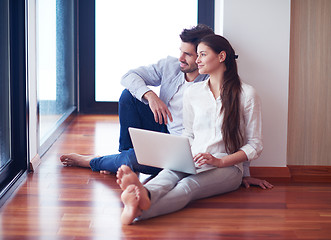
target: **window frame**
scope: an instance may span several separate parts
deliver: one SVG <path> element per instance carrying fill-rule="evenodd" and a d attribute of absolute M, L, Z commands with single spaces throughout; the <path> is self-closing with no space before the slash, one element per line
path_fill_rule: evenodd
<path fill-rule="evenodd" d="M 25 0 L 10 0 L 9 3 L 9 56 L 10 60 L 9 63 L 10 99 L 10 120 L 11 118 L 10 128 L 11 140 L 10 159 L 7 164 L 0 169 L 0 207 L 7 200 L 9 196 L 15 189 L 23 179 L 23 177 L 27 172 L 29 164 L 28 149 L 28 128 L 27 124 L 28 114 L 28 109 L 27 105 L 28 101 L 27 89 L 26 64 L 26 28 L 25 24 L 26 20 L 25 4 Z"/>
<path fill-rule="evenodd" d="M 118 114 L 118 102 L 105 102 L 95 101 L 95 0 L 89 1 L 79 1 L 78 11 L 79 33 L 78 32 L 79 38 L 79 75 L 78 100 L 79 98 L 78 110 L 80 113 L 91 114 Z M 198 23 L 202 23 L 207 25 L 214 29 L 215 9 L 215 5 L 214 0 L 198 0 Z"/>

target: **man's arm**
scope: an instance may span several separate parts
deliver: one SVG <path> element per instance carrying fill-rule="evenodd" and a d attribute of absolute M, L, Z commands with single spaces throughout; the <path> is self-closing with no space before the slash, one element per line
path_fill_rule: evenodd
<path fill-rule="evenodd" d="M 142 66 L 138 68 L 129 71 L 121 78 L 121 83 L 125 88 L 129 90 L 132 95 L 139 100 L 147 104 L 147 100 L 143 98 L 144 94 L 151 90 L 148 86 L 159 86 L 162 84 L 162 80 L 164 69 L 167 63 L 167 59 L 162 59 L 155 64 L 146 66 Z"/>
<path fill-rule="evenodd" d="M 131 70 L 123 76 L 121 82 L 124 87 L 126 87 L 134 97 L 146 104 L 149 104 L 149 106 L 154 115 L 154 120 L 160 124 L 164 123 L 167 124 L 168 122 L 168 116 L 170 121 L 172 121 L 172 116 L 169 110 L 166 105 L 148 86 L 160 86 L 162 83 L 163 73 L 169 59 L 161 59 L 158 63 L 147 66 L 140 67 L 136 69 Z"/>

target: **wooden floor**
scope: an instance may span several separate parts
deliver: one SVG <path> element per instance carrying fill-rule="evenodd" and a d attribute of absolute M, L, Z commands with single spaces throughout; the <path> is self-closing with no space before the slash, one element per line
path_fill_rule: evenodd
<path fill-rule="evenodd" d="M 219 196 L 194 202 L 181 211 L 164 216 L 140 222 L 130 226 L 121 226 L 119 221 L 122 206 L 119 198 L 121 192 L 115 181 L 114 175 L 102 175 L 88 169 L 67 167 L 63 167 L 58 160 L 61 153 L 75 152 L 86 154 L 100 154 L 115 153 L 117 148 L 119 131 L 118 120 L 116 116 L 78 116 L 42 159 L 41 165 L 27 179 L 0 210 L 0 239 L 45 239 L 49 240 L 56 239 L 179 239 L 331 239 L 331 183 L 306 183 L 280 179 L 269 179 L 276 186 L 271 190 L 264 190 L 254 187 L 248 189 L 242 188 L 234 192 Z"/>

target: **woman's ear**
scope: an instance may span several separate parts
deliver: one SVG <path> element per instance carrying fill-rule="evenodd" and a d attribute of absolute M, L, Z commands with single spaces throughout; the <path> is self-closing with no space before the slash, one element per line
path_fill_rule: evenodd
<path fill-rule="evenodd" d="M 224 62 L 226 58 L 226 52 L 225 51 L 221 51 L 219 54 L 219 59 L 220 63 Z"/>

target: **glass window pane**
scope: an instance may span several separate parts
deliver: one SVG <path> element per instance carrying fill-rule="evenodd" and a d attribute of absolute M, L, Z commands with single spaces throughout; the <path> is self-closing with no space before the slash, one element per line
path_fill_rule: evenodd
<path fill-rule="evenodd" d="M 169 55 L 179 57 L 180 40 L 179 35 L 183 28 L 191 27 L 197 24 L 197 0 L 169 0 L 165 1 L 145 0 L 132 0 L 120 1 L 96 0 L 96 77 L 96 101 L 118 101 L 120 95 L 123 88 L 120 83 L 121 77 L 129 70 L 133 68 L 154 63 L 160 59 Z"/>
<path fill-rule="evenodd" d="M 0 114 L 0 170 L 10 159 L 10 89 L 9 66 L 9 37 L 8 28 L 9 24 L 8 17 L 8 1 L 0 1 Z"/>
<path fill-rule="evenodd" d="M 40 144 L 42 144 L 54 131 L 63 115 L 67 113 L 74 105 L 74 80 L 75 76 L 74 37 L 74 0 L 39 0 L 37 3 L 37 65 L 38 91 L 39 115 L 39 128 Z"/>

